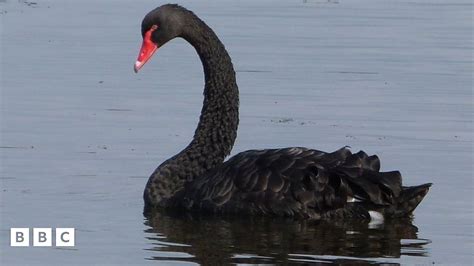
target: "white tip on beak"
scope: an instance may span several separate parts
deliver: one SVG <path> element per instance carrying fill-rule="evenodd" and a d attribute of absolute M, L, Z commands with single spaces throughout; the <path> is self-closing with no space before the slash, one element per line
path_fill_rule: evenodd
<path fill-rule="evenodd" d="M 137 60 L 134 65 L 134 69 L 135 73 L 137 73 L 139 69 L 143 66 L 143 63 Z"/>

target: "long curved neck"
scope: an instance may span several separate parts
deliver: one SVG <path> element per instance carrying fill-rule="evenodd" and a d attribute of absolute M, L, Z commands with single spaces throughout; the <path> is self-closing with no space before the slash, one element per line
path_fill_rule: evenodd
<path fill-rule="evenodd" d="M 192 16 L 184 27 L 181 37 L 193 45 L 199 55 L 203 65 L 205 77 L 204 100 L 199 122 L 192 141 L 185 149 L 160 165 L 151 176 L 146 187 L 144 196 L 146 207 L 150 205 L 165 205 L 166 200 L 170 198 L 183 188 L 186 181 L 190 181 L 220 165 L 231 150 L 235 140 L 239 120 L 238 115 L 239 100 L 235 74 L 231 60 L 224 46 L 213 31 L 202 21 L 191 13 Z"/>
<path fill-rule="evenodd" d="M 222 163 L 224 159 L 230 152 L 235 141 L 238 123 L 238 109 L 239 105 L 238 90 L 234 71 L 231 59 L 224 46 L 213 31 L 203 22 L 199 18 L 194 17 L 195 24 L 184 29 L 183 38 L 193 45 L 199 55 L 202 63 L 205 76 L 204 101 L 198 126 L 195 132 L 193 140 L 187 148 L 181 152 L 188 153 L 191 151 L 199 153 L 199 157 L 206 158 L 206 161 L 211 163 L 211 169 L 217 164 Z"/>

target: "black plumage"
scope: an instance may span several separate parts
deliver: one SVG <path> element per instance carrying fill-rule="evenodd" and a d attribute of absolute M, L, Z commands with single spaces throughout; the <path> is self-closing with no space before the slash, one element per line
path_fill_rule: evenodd
<path fill-rule="evenodd" d="M 305 219 L 357 218 L 369 219 L 371 211 L 376 211 L 386 217 L 399 217 L 409 215 L 421 201 L 428 191 L 431 183 L 413 187 L 403 187 L 401 175 L 398 171 L 388 172 L 380 172 L 380 162 L 377 156 L 369 156 L 363 151 L 354 154 L 346 147 L 330 153 L 300 147 L 260 150 L 251 150 L 240 153 L 224 162 L 225 157 L 229 154 L 236 138 L 239 101 L 234 69 L 229 55 L 215 33 L 193 13 L 177 5 L 164 5 L 148 13 L 142 23 L 142 32 L 144 36 L 153 28 L 150 35 L 151 41 L 160 47 L 173 38 L 180 37 L 188 41 L 195 48 L 201 59 L 205 76 L 204 101 L 199 122 L 192 141 L 184 150 L 160 165 L 150 177 L 144 192 L 145 211 L 162 208 L 178 211 L 226 214 L 270 215 L 295 217 Z"/>

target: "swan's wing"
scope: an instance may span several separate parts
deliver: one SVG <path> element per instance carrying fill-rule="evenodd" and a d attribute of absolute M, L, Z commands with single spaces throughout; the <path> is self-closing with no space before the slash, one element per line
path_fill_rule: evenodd
<path fill-rule="evenodd" d="M 356 206 L 351 202 L 361 202 L 381 206 L 391 205 L 401 192 L 401 176 L 398 171 L 379 173 L 380 163 L 377 156 L 368 156 L 363 151 L 353 154 L 346 148 L 330 153 L 296 147 L 282 149 L 260 150 L 253 150 L 240 153 L 233 157 L 211 173 L 188 184 L 184 192 L 184 205 L 191 209 L 206 209 L 214 211 L 234 212 L 268 213 L 286 216 L 308 216 L 316 218 L 323 214 L 328 214 L 342 208 L 351 211 L 346 205 Z"/>

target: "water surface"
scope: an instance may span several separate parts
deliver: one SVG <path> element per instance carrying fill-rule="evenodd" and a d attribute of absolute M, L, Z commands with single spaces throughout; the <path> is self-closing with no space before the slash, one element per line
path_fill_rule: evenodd
<path fill-rule="evenodd" d="M 118 265 L 212 263 L 318 263 L 469 264 L 473 262 L 473 229 L 472 48 L 472 3 L 468 1 L 343 1 L 179 1 L 204 19 L 219 35 L 233 59 L 241 95 L 241 123 L 233 154 L 247 149 L 295 146 L 307 146 L 330 152 L 348 144 L 355 151 L 362 149 L 381 158 L 383 170 L 400 170 L 407 185 L 434 182 L 431 191 L 417 210 L 413 220 L 394 221 L 383 224 L 308 222 L 255 218 L 226 219 L 203 217 L 178 217 L 161 213 L 149 219 L 142 216 L 142 192 L 147 178 L 157 165 L 187 145 L 192 137 L 201 106 L 203 78 L 199 59 L 192 48 L 182 40 L 174 40 L 161 49 L 138 75 L 132 69 L 141 42 L 140 23 L 145 13 L 160 4 L 155 1 L 94 1 L 50 0 L 24 1 L 0 0 L 1 35 L 0 250 L 1 265 L 58 265 L 75 264 Z M 76 227 L 76 244 L 75 248 L 9 248 L 10 227 Z"/>

